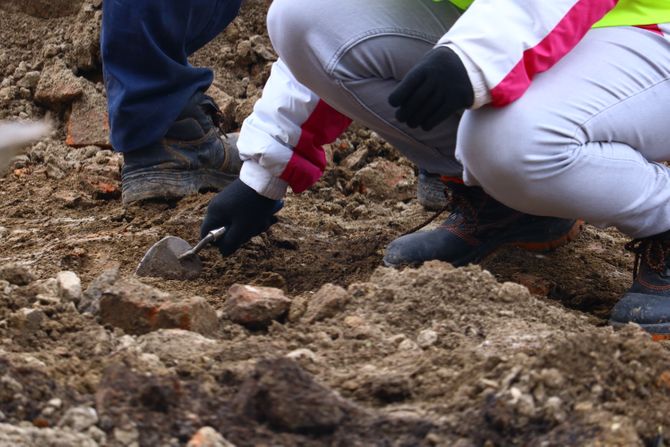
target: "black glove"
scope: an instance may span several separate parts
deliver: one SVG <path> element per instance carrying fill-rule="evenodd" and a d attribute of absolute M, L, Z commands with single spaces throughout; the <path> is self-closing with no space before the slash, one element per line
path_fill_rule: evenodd
<path fill-rule="evenodd" d="M 265 231 L 278 220 L 274 214 L 282 208 L 284 202 L 267 198 L 259 194 L 240 180 L 238 178 L 214 197 L 208 206 L 207 213 L 201 228 L 201 237 L 204 238 L 208 232 L 224 226 L 228 229 L 215 244 L 223 256 L 231 255 L 243 244 Z"/>
<path fill-rule="evenodd" d="M 401 122 L 405 122 L 411 128 L 420 127 L 426 131 L 430 130 L 454 113 L 462 109 L 470 107 L 474 101 L 473 88 L 461 59 L 450 49 L 445 47 L 437 47 L 426 54 L 415 67 L 411 69 L 406 76 L 389 96 L 389 103 L 395 107 L 399 107 L 396 113 L 396 118 Z"/>

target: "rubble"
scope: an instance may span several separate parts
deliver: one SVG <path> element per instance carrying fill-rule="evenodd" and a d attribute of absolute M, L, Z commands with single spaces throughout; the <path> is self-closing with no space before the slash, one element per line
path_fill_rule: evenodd
<path fill-rule="evenodd" d="M 224 306 L 224 312 L 233 322 L 254 328 L 267 326 L 274 320 L 276 320 L 286 315 L 289 310 L 291 303 L 291 299 L 287 298 L 282 290 L 268 287 L 254 286 L 235 284 L 229 290 L 229 295 Z"/>

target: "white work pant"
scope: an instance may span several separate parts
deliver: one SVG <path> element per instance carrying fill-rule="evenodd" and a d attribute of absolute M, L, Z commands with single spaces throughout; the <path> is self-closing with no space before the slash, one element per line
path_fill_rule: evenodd
<path fill-rule="evenodd" d="M 387 99 L 394 87 L 460 16 L 449 2 L 436 3 L 431 0 L 274 0 L 267 20 L 273 46 L 297 79 L 337 110 L 376 131 L 418 165 L 436 174 L 463 175 L 468 184 L 482 186 L 487 193 L 506 205 L 529 214 L 582 219 L 599 226 L 615 226 L 632 237 L 644 237 L 670 230 L 670 170 L 659 162 L 670 159 L 670 40 L 656 33 L 633 27 L 598 29 L 590 31 L 578 46 L 548 71 L 537 75 L 526 94 L 505 108 L 486 107 L 464 113 L 461 120 L 454 116 L 430 132 L 409 128 L 396 120 Z"/>

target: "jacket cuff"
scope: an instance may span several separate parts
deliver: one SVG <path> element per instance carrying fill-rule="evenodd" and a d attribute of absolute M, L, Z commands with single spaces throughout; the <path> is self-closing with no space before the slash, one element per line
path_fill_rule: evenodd
<path fill-rule="evenodd" d="M 287 182 L 275 176 L 268 170 L 253 160 L 248 160 L 243 163 L 240 173 L 240 180 L 261 195 L 270 199 L 277 200 L 281 200 L 286 194 L 288 186 Z"/>
<path fill-rule="evenodd" d="M 464 53 L 456 46 L 450 43 L 444 42 L 442 40 L 438 42 L 437 46 L 441 46 L 446 47 L 453 51 L 460 59 L 464 65 L 473 88 L 474 98 L 473 104 L 469 109 L 477 109 L 491 102 L 492 99 L 490 91 L 487 85 L 485 77 L 481 69 Z"/>

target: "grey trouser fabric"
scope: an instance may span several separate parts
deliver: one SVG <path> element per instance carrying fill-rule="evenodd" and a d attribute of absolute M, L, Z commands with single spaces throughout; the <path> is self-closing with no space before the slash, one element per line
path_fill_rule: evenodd
<path fill-rule="evenodd" d="M 658 162 L 670 159 L 670 41 L 656 33 L 632 27 L 591 30 L 575 49 L 550 70 L 537 76 L 526 94 L 509 106 L 498 109 L 487 107 L 464 114 L 459 130 L 458 156 L 465 166 L 465 179 L 468 184 L 479 184 L 496 199 L 516 209 L 532 214 L 585 219 L 589 223 L 600 226 L 615 226 L 632 237 L 652 236 L 670 229 L 670 169 Z"/>
<path fill-rule="evenodd" d="M 410 129 L 395 119 L 395 111 L 388 103 L 389 94 L 426 52 L 433 48 L 436 41 L 444 35 L 459 16 L 459 11 L 448 2 L 435 3 L 431 0 L 345 0 L 341 1 L 319 0 L 274 0 L 268 15 L 268 28 L 274 48 L 296 78 L 339 112 L 372 129 L 405 154 L 409 159 L 432 172 L 447 175 L 461 175 L 463 169 L 454 157 L 458 117 L 451 118 L 443 125 L 431 132 Z"/>
<path fill-rule="evenodd" d="M 465 113 L 460 127 L 456 116 L 429 132 L 411 129 L 396 121 L 386 98 L 399 81 L 451 26 L 460 13 L 447 2 L 435 3 L 431 0 L 274 0 L 268 19 L 269 32 L 276 50 L 298 80 L 339 111 L 374 130 L 421 167 L 442 175 L 461 175 L 463 169 L 454 157 L 455 135 L 458 128 L 458 157 L 465 167 L 465 182 L 481 186 L 492 196 L 511 207 L 531 214 L 584 219 L 593 224 L 604 226 L 613 225 L 635 238 L 653 235 L 670 229 L 670 171 L 658 161 L 670 159 L 670 41 L 656 33 L 631 27 L 592 30 L 576 48 L 548 72 L 538 75 L 524 96 L 505 108 L 486 107 Z"/>

